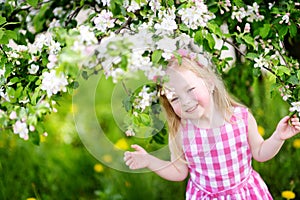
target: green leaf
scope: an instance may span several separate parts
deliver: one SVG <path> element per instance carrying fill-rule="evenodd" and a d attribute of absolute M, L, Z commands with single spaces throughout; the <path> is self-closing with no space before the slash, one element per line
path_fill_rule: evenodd
<path fill-rule="evenodd" d="M 0 40 L 0 44 L 8 44 L 9 42 L 9 40 L 6 34 L 5 33 L 5 32 L 0 30 L 0 37 L 1 35 Z"/>
<path fill-rule="evenodd" d="M 179 27 L 180 30 L 183 31 L 188 31 L 190 29 L 184 24 L 180 24 Z"/>
<path fill-rule="evenodd" d="M 132 105 L 131 96 L 126 96 L 125 100 L 124 98 L 122 102 L 124 107 L 126 111 L 127 112 L 128 112 L 132 109 Z"/>
<path fill-rule="evenodd" d="M 159 133 L 156 134 L 152 136 L 154 137 L 152 137 L 155 142 L 159 144 L 164 144 L 165 142 L 164 137 Z"/>
<path fill-rule="evenodd" d="M 203 38 L 202 31 L 197 31 L 195 34 L 194 39 L 197 44 L 202 45 L 203 43 Z"/>
<path fill-rule="evenodd" d="M 234 5 L 236 5 L 238 7 L 243 7 L 244 6 L 244 2 L 241 0 L 233 0 Z"/>
<path fill-rule="evenodd" d="M 221 49 L 221 51 L 225 50 L 229 50 L 228 46 L 224 45 L 223 45 Z"/>
<path fill-rule="evenodd" d="M 17 33 L 15 31 L 7 30 L 6 29 L 5 33 L 8 38 L 8 39 L 12 39 L 17 40 L 18 36 L 17 38 Z"/>
<path fill-rule="evenodd" d="M 82 74 L 82 77 L 86 80 L 89 78 L 88 75 L 87 71 L 82 71 L 81 76 Z"/>
<path fill-rule="evenodd" d="M 265 25 L 261 28 L 260 29 L 260 35 L 262 38 L 266 38 L 268 35 L 271 28 L 271 25 L 269 24 L 263 24 Z"/>
<path fill-rule="evenodd" d="M 128 63 L 127 56 L 126 55 L 122 55 L 121 58 L 120 68 L 124 69 L 125 70 L 126 70 Z"/>
<path fill-rule="evenodd" d="M 245 42 L 250 45 L 255 49 L 256 47 L 254 42 L 254 38 L 249 35 L 245 35 L 242 37 Z"/>
<path fill-rule="evenodd" d="M 282 76 L 284 74 L 290 75 L 290 69 L 285 66 L 278 66 L 276 70 L 276 74 L 280 76 Z"/>
<path fill-rule="evenodd" d="M 219 26 L 215 23 L 211 22 L 213 23 L 209 23 L 207 24 L 209 29 L 215 34 L 221 38 L 222 38 L 223 35 L 221 30 L 220 27 L 221 26 Z"/>
<path fill-rule="evenodd" d="M 250 53 L 252 52 L 248 53 L 247 53 L 245 57 L 249 59 L 254 60 L 254 59 L 259 57 L 259 55 L 255 53 Z"/>
<path fill-rule="evenodd" d="M 27 0 L 27 3 L 32 6 L 35 7 L 38 5 L 38 0 Z"/>
<path fill-rule="evenodd" d="M 151 119 L 149 115 L 142 113 L 139 115 L 141 121 L 143 125 L 148 126 L 150 125 L 151 121 Z"/>
<path fill-rule="evenodd" d="M 285 26 L 281 26 L 281 28 L 280 28 L 278 33 L 280 38 L 283 38 L 287 33 L 289 28 L 287 27 L 289 26 L 283 25 Z"/>
<path fill-rule="evenodd" d="M 30 95 L 31 99 L 31 103 L 32 105 L 36 105 L 37 101 L 37 97 L 38 98 L 40 93 L 40 89 L 38 87 L 33 94 L 31 97 Z"/>
<path fill-rule="evenodd" d="M 293 76 L 290 76 L 288 80 L 287 81 L 287 82 L 292 84 L 295 85 L 299 84 L 299 81 L 296 75 L 291 75 Z"/>
<path fill-rule="evenodd" d="M 208 44 L 210 48 L 210 49 L 214 49 L 215 45 L 215 41 L 212 35 L 211 34 L 207 34 L 205 38 L 208 42 Z"/>
<path fill-rule="evenodd" d="M 162 56 L 162 51 L 160 50 L 155 50 L 152 54 L 151 59 L 154 64 L 157 64 L 158 63 Z"/>
<path fill-rule="evenodd" d="M 5 32 L 3 31 L 6 29 L 2 30 L 4 29 L 0 29 L 0 39 L 3 37 Z"/>
<path fill-rule="evenodd" d="M 253 68 L 253 72 L 252 70 L 254 76 L 257 77 L 259 77 L 261 74 L 261 69 L 259 68 Z"/>
<path fill-rule="evenodd" d="M 1 16 L 0 17 L 0 25 L 4 24 L 6 22 L 6 18 Z"/>
<path fill-rule="evenodd" d="M 19 82 L 19 78 L 18 77 L 14 77 L 11 79 L 10 80 L 7 85 L 12 85 L 18 82 Z"/>
<path fill-rule="evenodd" d="M 135 14 L 131 12 L 128 12 L 127 14 L 130 18 L 135 19 L 137 18 Z"/>
<path fill-rule="evenodd" d="M 167 0 L 167 2 L 169 6 L 173 6 L 174 4 L 174 0 Z"/>
<path fill-rule="evenodd" d="M 291 37 L 295 37 L 297 34 L 297 28 L 296 24 L 292 23 L 289 27 L 289 32 Z"/>

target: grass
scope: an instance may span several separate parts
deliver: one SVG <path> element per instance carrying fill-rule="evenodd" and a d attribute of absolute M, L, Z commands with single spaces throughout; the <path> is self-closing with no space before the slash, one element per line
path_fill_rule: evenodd
<path fill-rule="evenodd" d="M 38 146 L 20 139 L 16 135 L 3 133 L 0 134 L 0 199 L 18 199 L 25 200 L 31 197 L 41 200 L 55 199 L 72 200 L 91 200 L 120 199 L 125 200 L 146 199 L 153 200 L 184 199 L 185 188 L 186 182 L 171 182 L 164 180 L 153 173 L 134 173 L 124 172 L 111 168 L 94 157 L 84 146 L 77 133 L 72 114 L 77 111 L 72 105 L 72 96 L 66 96 L 62 101 L 57 113 L 47 117 L 46 124 L 47 131 L 49 136 Z M 274 199 L 282 199 L 281 192 L 285 190 L 293 190 L 296 194 L 296 198 L 300 196 L 300 173 L 299 169 L 300 163 L 300 149 L 293 148 L 293 142 L 298 136 L 293 139 L 287 140 L 278 155 L 273 159 L 264 163 L 253 162 L 253 166 L 261 175 L 269 187 Z M 271 99 L 268 94 L 268 84 L 256 79 L 253 86 L 252 94 L 255 98 L 250 106 L 259 126 L 265 131 L 265 137 L 270 136 L 275 129 L 280 118 L 287 114 L 287 106 L 276 93 Z M 111 84 L 101 83 L 106 90 L 96 94 L 97 102 L 96 109 L 99 122 L 114 143 L 122 136 L 122 131 L 117 126 L 110 113 L 110 98 L 113 87 Z M 100 166 L 98 170 L 93 169 L 95 165 Z"/>

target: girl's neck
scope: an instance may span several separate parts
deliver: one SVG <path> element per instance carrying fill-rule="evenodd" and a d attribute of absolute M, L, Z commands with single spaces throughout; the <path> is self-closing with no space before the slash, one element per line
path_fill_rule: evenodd
<path fill-rule="evenodd" d="M 212 128 L 219 127 L 225 123 L 225 119 L 222 113 L 217 109 L 213 106 L 212 107 L 204 116 L 199 119 L 197 119 L 191 120 L 192 123 L 198 127 L 203 128 Z"/>

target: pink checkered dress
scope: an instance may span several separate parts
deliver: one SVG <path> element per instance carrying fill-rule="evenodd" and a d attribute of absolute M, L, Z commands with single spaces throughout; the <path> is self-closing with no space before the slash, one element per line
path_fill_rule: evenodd
<path fill-rule="evenodd" d="M 185 121 L 182 125 L 183 137 L 182 135 L 183 144 L 183 148 L 186 160 L 188 164 L 190 176 L 186 192 L 186 199 L 191 200 L 207 200 L 211 199 L 216 200 L 269 200 L 273 198 L 270 194 L 266 185 L 258 173 L 253 170 L 251 164 L 252 157 L 247 138 L 248 130 L 248 109 L 241 107 L 236 107 L 230 123 L 226 123 L 218 128 L 206 129 L 199 128 L 192 124 L 189 120 Z"/>

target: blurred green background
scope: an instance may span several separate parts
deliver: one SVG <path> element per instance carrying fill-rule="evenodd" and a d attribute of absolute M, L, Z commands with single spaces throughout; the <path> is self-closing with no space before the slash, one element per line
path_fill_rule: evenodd
<path fill-rule="evenodd" d="M 78 105 L 72 105 L 72 95 L 66 95 L 59 101 L 58 112 L 46 117 L 45 125 L 48 136 L 41 136 L 41 145 L 35 145 L 30 142 L 21 140 L 15 135 L 2 132 L 0 136 L 0 199 L 4 200 L 59 199 L 76 199 L 80 200 L 93 199 L 109 200 L 120 199 L 124 200 L 139 199 L 155 200 L 164 199 L 184 199 L 185 188 L 186 182 L 171 182 L 164 180 L 153 173 L 134 173 L 122 172 L 111 168 L 106 165 L 114 160 L 114 156 L 108 153 L 103 156 L 106 164 L 99 161 L 86 149 L 77 133 L 73 117 L 74 113 L 78 112 Z M 229 90 L 250 108 L 257 120 L 260 132 L 266 139 L 274 131 L 279 120 L 288 113 L 288 106 L 276 91 L 270 94 L 272 78 L 265 76 L 253 79 L 251 73 L 234 68 L 223 76 Z M 271 160 L 264 163 L 253 162 L 253 166 L 261 175 L 269 187 L 274 199 L 282 199 L 281 192 L 285 190 L 292 190 L 296 195 L 296 199 L 300 197 L 300 174 L 299 170 L 300 162 L 300 137 L 296 136 L 286 142 L 277 156 Z M 111 98 L 114 87 L 110 80 L 101 81 L 101 87 L 97 87 L 96 96 L 96 110 L 99 123 L 112 142 L 119 148 L 124 150 L 129 149 L 129 145 L 137 141 L 126 137 L 116 124 L 111 111 Z M 148 149 L 154 148 L 156 144 L 149 144 L 149 139 L 139 139 L 138 143 Z M 97 98 L 98 94 L 102 98 Z"/>

